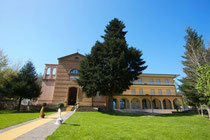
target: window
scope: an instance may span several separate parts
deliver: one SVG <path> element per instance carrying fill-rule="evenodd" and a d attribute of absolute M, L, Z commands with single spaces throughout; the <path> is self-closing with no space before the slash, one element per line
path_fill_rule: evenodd
<path fill-rule="evenodd" d="M 47 75 L 50 75 L 51 71 L 51 68 L 48 68 L 47 71 Z"/>
<path fill-rule="evenodd" d="M 134 89 L 132 89 L 132 95 L 135 95 L 136 94 L 136 90 Z"/>
<path fill-rule="evenodd" d="M 168 79 L 165 79 L 165 84 L 168 85 L 169 85 L 169 83 Z"/>
<path fill-rule="evenodd" d="M 52 74 L 52 75 L 56 75 L 56 68 L 54 68 Z"/>
<path fill-rule="evenodd" d="M 162 95 L 162 90 L 160 89 L 158 89 L 158 94 L 161 95 Z"/>
<path fill-rule="evenodd" d="M 171 92 L 168 88 L 167 93 L 167 95 L 171 95 Z"/>
<path fill-rule="evenodd" d="M 79 78 L 79 76 L 70 76 L 70 80 L 75 80 Z"/>
<path fill-rule="evenodd" d="M 72 69 L 70 72 L 70 74 L 78 74 L 78 70 L 76 69 Z"/>
<path fill-rule="evenodd" d="M 133 80 L 132 82 L 133 86 L 135 84 L 135 80 Z"/>
<path fill-rule="evenodd" d="M 138 80 L 138 84 L 142 84 L 142 78 L 139 78 Z"/>
<path fill-rule="evenodd" d="M 139 89 L 139 94 L 142 95 L 143 95 L 143 89 Z"/>
<path fill-rule="evenodd" d="M 156 84 L 160 84 L 160 79 L 156 79 Z"/>
<path fill-rule="evenodd" d="M 151 95 L 155 95 L 155 90 L 153 89 L 151 89 Z"/>
<path fill-rule="evenodd" d="M 75 60 L 78 60 L 79 58 L 80 57 L 75 57 Z"/>
<path fill-rule="evenodd" d="M 153 79 L 151 77 L 150 82 L 150 84 L 153 84 Z"/>

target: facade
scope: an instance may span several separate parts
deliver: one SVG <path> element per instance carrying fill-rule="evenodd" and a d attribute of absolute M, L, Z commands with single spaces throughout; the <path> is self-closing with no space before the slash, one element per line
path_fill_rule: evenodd
<path fill-rule="evenodd" d="M 80 65 L 80 61 L 86 57 L 78 53 L 76 53 L 64 57 L 58 58 L 58 64 L 46 64 L 42 84 L 42 93 L 35 103 L 36 104 L 40 104 L 45 102 L 49 105 L 54 106 L 63 101 L 66 106 L 70 105 L 74 105 L 78 102 L 80 107 L 81 106 L 91 107 L 106 106 L 106 97 L 102 96 L 98 96 L 90 98 L 87 98 L 81 87 L 75 82 L 78 77 L 78 70 Z M 133 81 L 133 85 L 130 86 L 130 89 L 122 93 L 122 95 L 114 96 L 114 100 L 113 103 L 114 109 L 124 110 L 126 111 L 130 110 L 137 111 L 142 110 L 148 112 L 158 112 L 171 111 L 175 109 L 177 104 L 182 104 L 182 96 L 177 94 L 174 79 L 179 75 L 165 74 L 142 74 L 138 76 L 138 80 Z"/>

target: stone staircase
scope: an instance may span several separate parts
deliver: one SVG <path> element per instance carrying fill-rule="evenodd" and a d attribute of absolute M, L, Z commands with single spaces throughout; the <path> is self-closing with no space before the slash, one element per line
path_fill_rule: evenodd
<path fill-rule="evenodd" d="M 70 105 L 66 107 L 66 111 L 74 111 L 75 107 L 76 106 Z"/>

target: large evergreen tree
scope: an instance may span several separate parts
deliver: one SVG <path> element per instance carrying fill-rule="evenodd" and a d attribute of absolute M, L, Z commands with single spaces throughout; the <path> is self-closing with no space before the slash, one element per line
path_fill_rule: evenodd
<path fill-rule="evenodd" d="M 204 95 L 202 94 L 204 93 L 199 93 L 195 87 L 196 87 L 197 81 L 198 76 L 199 78 L 199 72 L 198 74 L 197 68 L 206 64 L 210 62 L 208 56 L 208 52 L 205 48 L 204 43 L 202 37 L 202 35 L 199 36 L 196 31 L 188 27 L 186 30 L 187 35 L 185 37 L 186 42 L 185 49 L 186 50 L 183 57 L 184 58 L 184 62 L 183 60 L 182 63 L 184 66 L 183 70 L 186 75 L 187 76 L 180 80 L 182 83 L 183 84 L 179 86 L 180 91 L 182 92 L 184 96 L 191 105 L 193 105 L 197 106 L 202 104 L 203 103 L 202 99 Z"/>
<path fill-rule="evenodd" d="M 144 66 L 145 62 L 142 58 L 142 52 L 133 47 L 129 48 L 125 38 L 127 32 L 123 30 L 125 26 L 122 21 L 115 18 L 111 21 L 109 23 L 106 27 L 105 31 L 105 35 L 101 37 L 105 40 L 102 42 L 97 41 L 92 48 L 91 53 L 87 55 L 85 60 L 81 62 L 79 73 L 79 78 L 77 81 L 79 85 L 83 87 L 83 91 L 85 92 L 88 97 L 92 97 L 99 93 L 99 95 L 107 96 L 107 111 L 112 111 L 113 107 L 113 95 L 120 95 L 123 91 L 127 90 L 132 83 L 132 80 L 137 79 L 137 76 L 142 73 L 142 71 L 146 69 L 147 66 Z"/>
<path fill-rule="evenodd" d="M 37 82 L 38 76 L 35 70 L 35 68 L 32 62 L 30 61 L 28 61 L 21 69 L 18 73 L 17 76 L 13 76 L 11 81 L 6 85 L 9 93 L 11 94 L 11 96 L 19 98 L 19 103 L 17 109 L 18 112 L 20 109 L 21 101 L 24 99 L 30 99 L 38 97 L 41 93 L 41 87 Z"/>

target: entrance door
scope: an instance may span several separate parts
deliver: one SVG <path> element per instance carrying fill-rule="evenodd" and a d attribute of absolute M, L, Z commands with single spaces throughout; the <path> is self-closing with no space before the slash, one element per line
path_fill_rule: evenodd
<path fill-rule="evenodd" d="M 68 105 L 75 105 L 76 104 L 77 92 L 77 88 L 69 88 L 69 92 L 68 101 Z"/>

